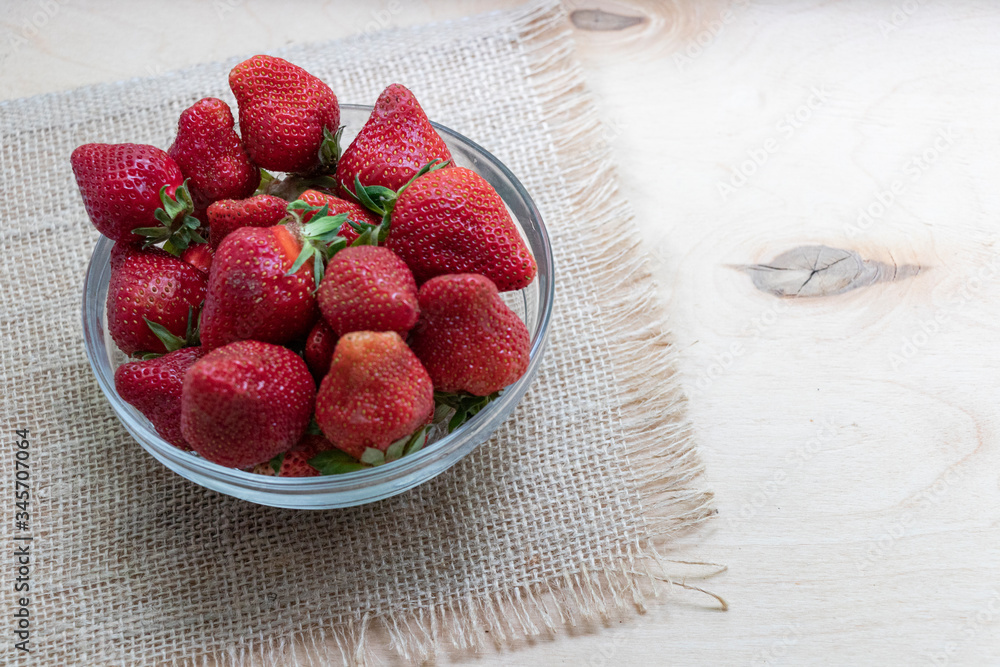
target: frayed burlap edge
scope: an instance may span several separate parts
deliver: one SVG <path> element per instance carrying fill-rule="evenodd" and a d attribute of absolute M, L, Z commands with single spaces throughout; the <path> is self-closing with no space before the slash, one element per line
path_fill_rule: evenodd
<path fill-rule="evenodd" d="M 525 75 L 538 97 L 559 159 L 562 185 L 573 204 L 568 212 L 595 232 L 583 246 L 594 273 L 603 277 L 595 286 L 594 301 L 599 304 L 609 332 L 605 343 L 621 390 L 614 408 L 619 414 L 634 491 L 642 502 L 645 538 L 623 546 L 618 556 L 603 563 L 583 562 L 562 577 L 415 611 L 360 616 L 343 627 L 319 627 L 282 639 L 261 638 L 255 645 L 232 646 L 225 654 L 205 656 L 199 664 L 234 667 L 250 663 L 278 666 L 288 665 L 367 664 L 373 651 L 371 635 L 378 630 L 389 638 L 388 648 L 407 661 L 432 659 L 439 650 L 480 651 L 491 645 L 501 649 L 524 637 L 553 636 L 569 627 L 604 623 L 631 608 L 643 613 L 648 598 L 676 586 L 706 594 L 724 611 L 726 604 L 720 596 L 670 576 L 673 562 L 701 567 L 703 578 L 726 569 L 713 563 L 673 561 L 665 556 L 672 539 L 715 514 L 712 493 L 704 487 L 702 466 L 686 411 L 686 403 L 675 369 L 677 355 L 664 324 L 665 308 L 650 267 L 650 258 L 640 246 L 632 210 L 620 194 L 606 128 L 601 122 L 574 56 L 567 14 L 556 2 L 534 3 L 510 15 L 529 68 Z M 615 234 L 601 233 L 613 221 Z"/>

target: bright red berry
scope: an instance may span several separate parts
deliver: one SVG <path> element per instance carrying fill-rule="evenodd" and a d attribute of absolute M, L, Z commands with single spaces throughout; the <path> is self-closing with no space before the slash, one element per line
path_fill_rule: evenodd
<path fill-rule="evenodd" d="M 238 103 L 240 127 L 244 145 L 252 161 L 265 169 L 299 173 L 310 172 L 324 165 L 320 154 L 324 144 L 324 130 L 329 134 L 335 133 L 339 127 L 340 113 L 337 97 L 325 83 L 302 69 L 280 58 L 264 55 L 257 55 L 237 65 L 229 74 L 229 83 Z"/>
<path fill-rule="evenodd" d="M 416 322 L 418 314 L 417 289 L 413 276 L 405 263 L 388 248 L 376 246 L 357 246 L 343 249 L 333 256 L 327 265 L 325 274 L 317 294 L 320 313 L 338 337 L 353 331 L 395 331 L 404 337 Z"/>
<path fill-rule="evenodd" d="M 357 458 L 369 447 L 384 451 L 394 442 L 412 433 L 429 421 L 434 411 L 433 386 L 427 372 L 399 335 L 394 332 L 354 332 L 344 336 L 338 341 L 328 374 L 322 382 L 317 396 L 316 419 L 324 434 L 335 447 Z"/>
<path fill-rule="evenodd" d="M 279 197 L 264 194 L 242 199 L 222 199 L 211 204 L 207 210 L 207 218 L 209 226 L 209 241 L 213 249 L 217 249 L 222 240 L 233 230 L 243 227 L 269 227 L 277 224 L 285 217 L 288 203 Z"/>
<path fill-rule="evenodd" d="M 303 357 L 317 382 L 321 381 L 328 371 L 338 337 L 321 316 L 315 323 L 306 340 Z"/>
<path fill-rule="evenodd" d="M 251 162 L 234 127 L 234 119 L 228 104 L 215 98 L 203 98 L 180 114 L 177 135 L 168 153 L 189 180 L 189 188 L 196 209 L 203 209 L 213 202 L 222 199 L 242 199 L 253 194 L 260 181 L 260 170 Z"/>
<path fill-rule="evenodd" d="M 338 162 L 336 176 L 338 183 L 348 192 L 355 191 L 355 176 L 364 186 L 379 185 L 397 191 L 425 164 L 435 159 L 446 161 L 451 160 L 451 154 L 447 146 L 431 125 L 425 113 L 412 93 L 401 84 L 392 84 L 381 93 L 368 120 Z"/>
<path fill-rule="evenodd" d="M 290 450 L 283 457 L 277 476 L 284 477 L 304 477 L 319 476 L 320 472 L 307 462 L 321 451 L 334 449 L 333 445 L 323 435 L 313 435 L 307 434 Z"/>
<path fill-rule="evenodd" d="M 160 225 L 153 215 L 163 204 L 160 197 L 160 189 L 166 186 L 166 195 L 173 196 L 183 181 L 182 171 L 172 158 L 159 148 L 140 144 L 104 144 L 92 143 L 78 146 L 71 155 L 72 168 L 88 214 L 93 224 L 101 234 L 115 241 L 137 242 L 144 240 L 144 236 L 133 234 L 134 229 Z"/>
<path fill-rule="evenodd" d="M 281 346 L 250 340 L 236 342 L 209 352 L 189 368 L 184 378 L 181 403 L 181 430 L 184 437 L 198 454 L 210 461 L 235 468 L 249 468 L 288 450 L 299 441 L 308 426 L 315 402 L 316 388 L 305 362 L 293 352 Z"/>
<path fill-rule="evenodd" d="M 213 248 L 206 243 L 197 243 L 189 246 L 181 255 L 181 259 L 207 274 L 210 270 L 211 265 L 214 254 Z"/>
<path fill-rule="evenodd" d="M 111 271 L 106 306 L 109 333 L 121 351 L 128 355 L 141 351 L 163 353 L 168 349 L 147 324 L 147 320 L 162 326 L 171 334 L 179 338 L 186 337 L 191 311 L 197 311 L 205 297 L 208 276 L 196 267 L 158 248 L 142 249 L 118 242 L 111 252 Z"/>
<path fill-rule="evenodd" d="M 307 335 L 319 314 L 314 294 L 315 284 L 312 263 L 308 261 L 292 275 L 287 275 L 302 248 L 302 243 L 288 225 L 277 225 L 267 228 L 245 227 L 235 230 L 226 237 L 216 251 L 209 277 L 200 323 L 201 341 L 208 350 L 239 340 L 250 339 L 279 344 L 287 343 Z"/>
<path fill-rule="evenodd" d="M 158 433 L 169 443 L 182 449 L 190 451 L 191 447 L 183 437 L 181 431 L 181 398 L 183 381 L 186 371 L 206 353 L 201 347 L 186 347 L 156 358 L 125 363 L 117 368 L 114 375 L 115 387 L 119 396 L 138 410 L 151 422 Z"/>
<path fill-rule="evenodd" d="M 499 195 L 482 177 L 469 169 L 456 167 L 429 172 L 417 179 L 398 196 L 391 218 L 391 230 L 385 243 L 407 263 L 419 284 L 439 275 L 453 273 L 479 273 L 491 279 L 500 291 L 522 289 L 532 282 L 537 270 L 535 262 Z"/>
<path fill-rule="evenodd" d="M 486 396 L 515 382 L 525 373 L 529 362 L 530 338 L 526 325 L 501 299 L 495 285 L 484 276 L 473 274 L 456 274 L 436 277 L 424 284 L 419 290 L 420 319 L 411 334 L 410 345 L 429 373 L 434 383 L 435 390 L 443 392 L 466 392 L 479 396 Z"/>

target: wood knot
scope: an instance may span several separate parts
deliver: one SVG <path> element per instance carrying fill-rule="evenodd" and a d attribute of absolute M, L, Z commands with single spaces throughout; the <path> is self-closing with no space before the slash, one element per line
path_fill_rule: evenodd
<path fill-rule="evenodd" d="M 646 22 L 646 18 L 642 16 L 630 16 L 609 12 L 599 9 L 580 9 L 570 13 L 570 19 L 574 26 L 582 30 L 593 31 L 620 31 Z"/>
<path fill-rule="evenodd" d="M 824 245 L 798 246 L 780 254 L 766 263 L 737 267 L 749 274 L 756 288 L 779 297 L 797 298 L 831 296 L 878 283 L 905 279 L 916 275 L 922 270 L 920 266 L 895 264 L 865 259 L 855 251 L 829 247 Z"/>

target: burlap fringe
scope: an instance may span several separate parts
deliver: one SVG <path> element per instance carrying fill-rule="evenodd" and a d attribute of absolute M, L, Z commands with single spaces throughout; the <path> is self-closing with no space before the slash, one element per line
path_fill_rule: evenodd
<path fill-rule="evenodd" d="M 643 506 L 648 538 L 642 542 L 623 546 L 621 555 L 601 569 L 581 562 L 577 572 L 551 580 L 416 610 L 401 610 L 381 617 L 359 616 L 348 627 L 319 629 L 279 641 L 258 640 L 254 659 L 265 665 L 369 664 L 372 652 L 367 639 L 373 624 L 389 638 L 388 648 L 408 662 L 432 659 L 438 647 L 448 644 L 463 652 L 502 648 L 518 638 L 554 635 L 562 629 L 608 622 L 617 611 L 630 606 L 644 612 L 646 599 L 674 586 L 697 591 L 716 599 L 718 608 L 726 610 L 726 602 L 715 594 L 670 576 L 673 562 L 702 567 L 704 573 L 693 578 L 712 576 L 726 568 L 713 564 L 668 560 L 662 552 L 670 539 L 713 515 L 712 494 L 698 482 L 702 469 L 685 412 L 685 399 L 674 370 L 676 352 L 670 343 L 648 259 L 634 233 L 633 214 L 617 191 L 617 178 L 608 143 L 608 129 L 601 123 L 572 54 L 571 30 L 565 14 L 554 3 L 530 4 L 515 19 L 520 45 L 534 65 L 526 75 L 543 103 L 544 121 L 551 127 L 563 168 L 564 184 L 574 205 L 570 215 L 591 223 L 594 233 L 579 243 L 579 250 L 589 256 L 596 276 L 594 302 L 600 305 L 603 317 L 627 333 L 607 340 L 608 354 L 615 360 L 619 386 L 624 388 L 617 406 L 630 445 L 627 454 Z M 205 659 L 204 665 L 243 665 L 252 655 L 236 647 L 226 655 Z M 614 230 L 601 230 L 601 219 L 614 210 Z"/>

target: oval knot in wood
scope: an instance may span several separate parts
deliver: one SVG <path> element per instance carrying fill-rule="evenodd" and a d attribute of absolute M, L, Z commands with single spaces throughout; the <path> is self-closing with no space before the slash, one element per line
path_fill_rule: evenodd
<path fill-rule="evenodd" d="M 898 280 L 917 275 L 920 270 L 919 266 L 896 264 L 864 259 L 858 252 L 821 245 L 797 247 L 782 253 L 766 263 L 739 267 L 750 275 L 755 288 L 779 297 L 817 297 L 834 295 L 882 282 Z"/>
<path fill-rule="evenodd" d="M 582 30 L 595 31 L 617 31 L 626 29 L 645 22 L 645 17 L 623 15 L 605 11 L 600 9 L 581 9 L 573 11 L 570 15 L 570 19 L 574 26 Z"/>

